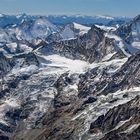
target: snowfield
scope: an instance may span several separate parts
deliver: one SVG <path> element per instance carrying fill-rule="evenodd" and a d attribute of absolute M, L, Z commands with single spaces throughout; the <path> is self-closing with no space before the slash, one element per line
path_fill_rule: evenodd
<path fill-rule="evenodd" d="M 119 36 L 112 34 L 106 33 L 105 36 L 107 37 L 115 40 L 117 44 L 117 48 L 118 46 L 120 50 L 121 49 L 124 54 L 128 57 L 129 57 L 132 55 L 126 51 L 126 46 L 123 41 Z"/>
<path fill-rule="evenodd" d="M 118 28 L 115 27 L 108 26 L 102 25 L 94 25 L 97 27 L 107 32 L 114 31 Z"/>
<path fill-rule="evenodd" d="M 49 63 L 42 63 L 42 66 L 46 67 L 49 68 L 47 67 L 54 69 L 55 67 L 55 71 L 53 72 L 58 73 L 61 71 L 63 72 L 66 71 L 64 72 L 69 71 L 71 73 L 82 73 L 86 71 L 89 65 L 89 63 L 84 61 L 78 60 L 72 60 L 65 57 L 63 57 L 59 55 L 55 54 L 56 55 L 41 56 L 42 57 L 47 61 L 45 62 L 51 62 Z"/>
<path fill-rule="evenodd" d="M 88 32 L 91 28 L 92 27 L 88 27 L 74 22 L 73 25 L 74 23 L 74 28 L 80 30 L 80 33 L 78 34 L 82 35 Z"/>

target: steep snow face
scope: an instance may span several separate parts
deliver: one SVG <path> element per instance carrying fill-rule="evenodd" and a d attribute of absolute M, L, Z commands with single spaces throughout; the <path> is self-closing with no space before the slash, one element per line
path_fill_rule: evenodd
<path fill-rule="evenodd" d="M 101 25 L 94 25 L 97 27 L 107 32 L 108 32 L 114 31 L 118 28 L 109 26 Z"/>
<path fill-rule="evenodd" d="M 70 27 L 68 24 L 66 27 L 65 25 L 65 27 L 61 34 L 63 40 L 75 39 L 76 37 L 75 33 L 74 32 Z"/>
<path fill-rule="evenodd" d="M 126 47 L 129 47 L 127 46 L 126 45 L 122 39 L 118 36 L 113 34 L 106 33 L 105 36 L 109 38 L 114 39 L 116 42 L 116 46 L 120 49 L 121 49 L 122 52 L 128 57 L 129 57 L 132 55 L 128 52 L 126 52 L 130 49 Z"/>
<path fill-rule="evenodd" d="M 132 25 L 132 35 L 133 41 L 131 45 L 136 48 L 139 49 L 140 49 L 140 21 L 137 21 L 136 23 Z"/>
<path fill-rule="evenodd" d="M 31 22 L 26 22 L 26 21 L 22 23 L 22 26 L 18 29 L 17 30 L 17 34 L 18 38 L 27 39 L 25 40 L 32 41 L 34 39 L 39 38 L 43 39 L 43 40 L 49 36 L 51 34 L 58 32 L 58 28 L 54 25 L 50 23 L 47 19 L 43 18 L 38 18 L 40 19 L 37 19 L 33 21 L 30 23 Z"/>
<path fill-rule="evenodd" d="M 34 25 L 33 25 L 31 33 L 32 33 L 33 37 L 38 38 L 36 37 L 42 38 L 46 37 L 52 33 L 57 32 L 57 27 L 49 22 L 48 20 L 44 19 L 37 19 L 39 20 L 35 20 Z"/>
<path fill-rule="evenodd" d="M 109 59 L 113 54 L 110 54 L 108 55 L 104 58 L 103 58 L 102 62 L 98 63 L 93 63 L 89 65 L 89 69 L 91 69 L 99 67 L 100 70 L 104 69 L 108 67 L 110 67 L 107 72 L 107 73 L 112 74 L 114 73 L 121 68 L 124 63 L 127 62 L 128 58 L 118 59 L 116 59 L 108 61 Z M 100 75 L 101 74 L 97 75 L 96 81 L 97 79 L 97 81 L 101 79 L 99 79 Z"/>
<path fill-rule="evenodd" d="M 140 49 L 140 16 L 136 16 L 138 17 L 135 17 L 132 21 L 125 24 L 121 26 L 117 29 L 117 33 L 122 39 L 123 37 L 123 39 L 129 46 L 130 52 L 134 54 L 135 53 L 139 51 Z"/>
<path fill-rule="evenodd" d="M 132 24 L 132 34 L 134 38 L 134 40 L 138 40 L 139 38 L 138 37 L 140 34 L 140 20 L 136 21 Z"/>
<path fill-rule="evenodd" d="M 88 32 L 91 28 L 92 27 L 88 27 L 74 22 L 73 25 L 74 23 L 74 28 L 80 31 L 79 34 L 82 35 Z"/>
<path fill-rule="evenodd" d="M 77 23 L 72 23 L 74 24 L 69 24 L 65 26 L 63 30 L 60 34 L 61 34 L 63 40 L 66 40 L 75 39 L 77 36 L 82 35 L 88 32 L 91 28 Z"/>

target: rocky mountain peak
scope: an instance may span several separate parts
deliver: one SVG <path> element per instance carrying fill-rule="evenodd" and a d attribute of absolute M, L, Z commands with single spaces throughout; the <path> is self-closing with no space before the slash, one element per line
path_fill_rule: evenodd
<path fill-rule="evenodd" d="M 140 15 L 137 15 L 133 20 L 133 21 L 138 22 L 140 22 Z"/>

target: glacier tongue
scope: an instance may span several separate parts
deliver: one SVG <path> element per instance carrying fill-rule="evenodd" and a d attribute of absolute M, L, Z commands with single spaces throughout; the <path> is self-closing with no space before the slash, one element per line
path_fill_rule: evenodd
<path fill-rule="evenodd" d="M 87 69 L 89 65 L 89 63 L 84 61 L 78 60 L 72 60 L 65 57 L 63 57 L 59 55 L 50 55 L 46 56 L 40 56 L 42 57 L 47 61 L 45 62 L 50 62 L 48 63 L 42 63 L 43 66 L 47 66 L 45 67 L 50 69 L 50 72 L 53 72 L 53 69 L 52 71 L 51 68 L 56 70 L 54 71 L 55 73 L 59 73 L 60 71 L 65 72 L 69 71 L 71 73 L 84 73 Z"/>

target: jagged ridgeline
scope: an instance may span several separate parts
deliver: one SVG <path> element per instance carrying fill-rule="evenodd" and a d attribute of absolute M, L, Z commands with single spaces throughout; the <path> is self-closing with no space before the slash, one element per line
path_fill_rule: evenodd
<path fill-rule="evenodd" d="M 29 16 L 25 14 L 21 15 L 15 16 L 0 15 L 0 24 L 0 140 L 140 140 L 140 52 L 140 15 L 131 20 L 127 18 L 99 17 L 61 16 Z"/>

